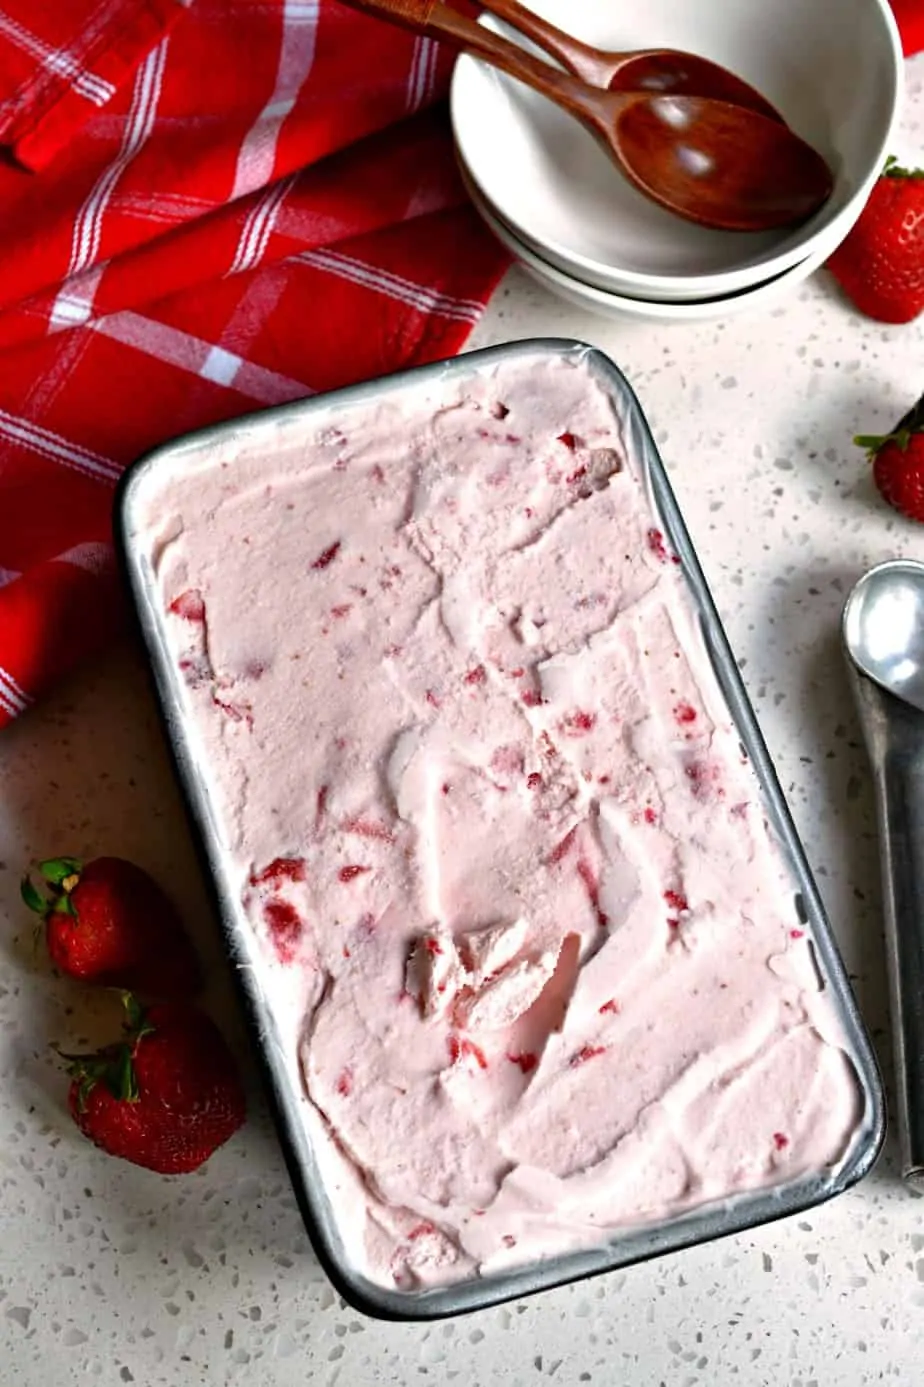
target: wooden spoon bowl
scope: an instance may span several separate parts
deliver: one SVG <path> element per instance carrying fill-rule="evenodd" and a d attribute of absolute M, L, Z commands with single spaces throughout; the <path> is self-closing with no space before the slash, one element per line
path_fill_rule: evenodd
<path fill-rule="evenodd" d="M 606 93 L 612 97 L 612 144 L 620 150 L 624 175 L 642 192 L 689 220 L 708 226 L 747 231 L 785 226 L 808 219 L 832 192 L 833 180 L 826 164 L 811 146 L 793 136 L 778 121 L 751 112 L 745 126 L 739 106 L 690 96 L 667 96 L 625 99 L 620 93 Z M 604 107 L 600 129 L 608 116 Z"/>

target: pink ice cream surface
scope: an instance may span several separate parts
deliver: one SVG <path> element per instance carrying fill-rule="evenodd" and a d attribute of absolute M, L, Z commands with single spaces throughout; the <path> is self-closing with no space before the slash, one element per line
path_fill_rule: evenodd
<path fill-rule="evenodd" d="M 765 822 L 757 784 L 703 649 L 693 606 L 609 397 L 586 366 L 539 356 L 340 410 L 269 453 L 216 456 L 152 487 L 144 525 L 193 744 L 252 935 L 252 964 L 326 1171 L 342 1234 L 360 1271 L 393 1289 L 442 1284 L 602 1241 L 621 1229 L 837 1165 L 859 1122 L 858 1084 L 794 909 L 791 880 Z"/>

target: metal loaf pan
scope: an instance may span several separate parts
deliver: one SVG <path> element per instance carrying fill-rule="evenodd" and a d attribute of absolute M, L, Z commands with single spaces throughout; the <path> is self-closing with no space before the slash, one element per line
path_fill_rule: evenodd
<path fill-rule="evenodd" d="M 115 526 L 120 559 L 150 663 L 163 724 L 222 925 L 224 939 L 262 1064 L 270 1102 L 297 1199 L 315 1251 L 333 1284 L 348 1302 L 368 1315 L 395 1320 L 426 1320 L 474 1310 L 641 1261 L 802 1211 L 845 1191 L 871 1169 L 884 1138 L 884 1097 L 877 1065 L 804 852 L 702 572 L 640 405 L 622 373 L 601 351 L 575 340 L 534 339 L 493 347 L 220 424 L 163 445 L 136 462 L 123 477 L 116 499 Z M 841 1020 L 847 1053 L 857 1073 L 862 1108 L 854 1140 L 840 1165 L 785 1184 L 703 1206 L 659 1222 L 627 1227 L 597 1247 L 541 1260 L 500 1274 L 438 1288 L 408 1292 L 381 1287 L 352 1265 L 326 1193 L 322 1169 L 298 1109 L 304 1098 L 275 1034 L 274 1019 L 249 964 L 250 935 L 229 881 L 210 806 L 208 787 L 181 709 L 179 680 L 168 647 L 150 558 L 138 533 L 138 510 L 142 494 L 171 469 L 235 447 L 245 440 L 271 453 L 283 439 L 290 443 L 314 426 L 317 416 L 424 385 L 431 387 L 492 371 L 501 361 L 538 355 L 585 362 L 609 395 L 625 446 L 638 458 L 654 512 L 676 555 L 699 619 L 702 637 L 720 688 L 761 788 L 766 818 L 779 843 L 790 876 L 794 906 L 811 932 L 819 975 Z"/>

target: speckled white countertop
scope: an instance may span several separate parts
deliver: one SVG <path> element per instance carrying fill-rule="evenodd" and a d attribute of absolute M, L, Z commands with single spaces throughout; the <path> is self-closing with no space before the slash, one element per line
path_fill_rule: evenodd
<path fill-rule="evenodd" d="M 338 1301 L 310 1251 L 250 1063 L 137 653 L 123 648 L 0 736 L 0 1383 L 44 1387 L 53 1381 L 166 1384 L 441 1384 L 537 1387 L 541 1383 L 687 1387 L 834 1387 L 920 1380 L 924 1338 L 924 1204 L 898 1182 L 891 1138 L 876 1170 L 858 1188 L 807 1215 L 518 1304 L 431 1326 L 395 1326 L 364 1320 Z M 877 857 L 870 782 L 838 647 L 838 617 L 849 586 L 869 564 L 898 554 L 924 559 L 924 532 L 880 504 L 852 434 L 886 432 L 924 387 L 923 322 L 890 330 L 854 316 L 822 274 L 773 311 L 697 327 L 621 326 L 566 309 L 511 271 L 471 345 L 536 335 L 576 336 L 601 346 L 626 371 L 650 420 L 763 727 L 887 1075 L 890 1065 Z M 63 1109 L 66 1082 L 48 1042 L 72 1048 L 112 1030 L 116 1003 L 52 977 L 18 900 L 18 875 L 29 857 L 56 851 L 121 853 L 146 865 L 177 895 L 212 966 L 212 1007 L 243 1055 L 253 1096 L 248 1126 L 195 1176 L 171 1181 L 105 1157 L 79 1136 Z M 912 62 L 900 156 L 924 151 L 924 58 Z"/>

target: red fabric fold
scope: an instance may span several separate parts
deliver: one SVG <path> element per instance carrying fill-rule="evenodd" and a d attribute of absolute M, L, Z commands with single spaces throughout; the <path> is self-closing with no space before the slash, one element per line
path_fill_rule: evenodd
<path fill-rule="evenodd" d="M 508 260 L 469 207 L 457 174 L 443 105 L 452 59 L 433 42 L 357 14 L 332 0 L 193 0 L 8 0 L 0 16 L 0 139 L 13 157 L 0 165 L 0 565 L 0 726 L 114 634 L 122 612 L 111 548 L 112 492 L 124 466 L 157 443 L 193 427 L 459 351 Z"/>

